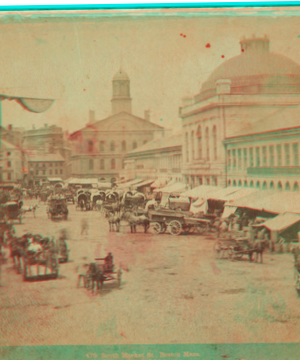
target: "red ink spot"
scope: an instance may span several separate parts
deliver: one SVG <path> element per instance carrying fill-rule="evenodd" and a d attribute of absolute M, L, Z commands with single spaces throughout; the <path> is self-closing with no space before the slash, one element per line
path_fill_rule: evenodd
<path fill-rule="evenodd" d="M 126 338 L 126 337 L 122 331 L 120 334 L 120 335 L 125 338 Z"/>
<path fill-rule="evenodd" d="M 86 91 L 86 89 L 82 89 L 85 91 Z"/>
<path fill-rule="evenodd" d="M 226 56 L 223 55 L 220 57 L 224 58 Z"/>
<path fill-rule="evenodd" d="M 185 38 L 186 36 L 187 35 L 182 36 Z"/>
<path fill-rule="evenodd" d="M 183 36 L 182 32 L 180 35 L 181 36 Z"/>
<path fill-rule="evenodd" d="M 240 50 L 243 52 L 244 52 L 244 49 Z"/>
<path fill-rule="evenodd" d="M 210 48 L 211 47 L 210 43 L 207 43 L 206 46 L 206 48 Z"/>

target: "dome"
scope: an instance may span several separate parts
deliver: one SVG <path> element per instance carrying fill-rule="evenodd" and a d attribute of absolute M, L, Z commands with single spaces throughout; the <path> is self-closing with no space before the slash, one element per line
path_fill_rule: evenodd
<path fill-rule="evenodd" d="M 222 79 L 231 80 L 231 85 L 230 94 L 300 94 L 300 65 L 285 56 L 270 53 L 269 48 L 269 38 L 260 38 L 244 39 L 240 42 L 241 46 L 241 54 L 226 61 L 214 70 L 207 80 L 202 84 L 201 91 L 196 100 L 198 102 L 216 95 L 216 81 Z"/>
<path fill-rule="evenodd" d="M 114 76 L 113 81 L 120 80 L 124 80 L 128 81 L 130 80 L 126 72 L 124 71 L 120 68 L 120 69 Z"/>

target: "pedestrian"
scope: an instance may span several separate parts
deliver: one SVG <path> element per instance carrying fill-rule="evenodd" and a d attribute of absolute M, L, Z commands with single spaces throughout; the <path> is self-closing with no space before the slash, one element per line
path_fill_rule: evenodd
<path fill-rule="evenodd" d="M 83 279 L 84 287 L 87 287 L 87 273 L 89 265 L 88 261 L 88 257 L 87 256 L 83 256 L 81 261 L 78 265 L 77 267 L 78 279 L 77 287 L 79 288 L 80 287 L 81 279 Z"/>
<path fill-rule="evenodd" d="M 83 218 L 85 219 L 82 219 L 81 228 L 81 235 L 85 235 L 84 234 L 88 235 L 88 223 L 87 219 Z"/>

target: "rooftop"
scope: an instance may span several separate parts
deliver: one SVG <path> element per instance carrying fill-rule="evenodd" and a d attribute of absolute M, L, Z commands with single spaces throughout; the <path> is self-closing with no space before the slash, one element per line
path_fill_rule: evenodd
<path fill-rule="evenodd" d="M 31 152 L 28 156 L 28 161 L 31 162 L 62 162 L 66 160 L 58 153 L 56 154 L 48 154 L 50 153 L 44 154 L 40 154 Z"/>
<path fill-rule="evenodd" d="M 127 153 L 130 154 L 134 154 L 151 151 L 156 150 L 169 148 L 182 146 L 182 133 L 178 133 L 166 138 L 165 137 L 155 140 L 153 140 L 147 143 L 140 147 L 136 148 L 136 149 L 129 152 Z"/>

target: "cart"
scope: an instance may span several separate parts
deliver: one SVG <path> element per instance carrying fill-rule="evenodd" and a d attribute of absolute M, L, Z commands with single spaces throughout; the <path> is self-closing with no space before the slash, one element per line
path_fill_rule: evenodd
<path fill-rule="evenodd" d="M 113 258 L 111 253 L 109 257 L 103 258 L 95 258 L 95 262 L 91 263 L 88 268 L 86 275 L 86 286 L 88 290 L 95 292 L 95 283 L 97 286 L 97 290 L 101 291 L 103 288 L 103 283 L 107 281 L 116 281 L 119 289 L 121 285 L 122 272 L 121 268 L 117 271 L 115 271 L 115 266 L 112 261 Z M 110 256 L 110 262 L 109 258 Z"/>
<path fill-rule="evenodd" d="M 153 210 L 149 211 L 150 226 L 153 232 L 157 234 L 161 234 L 165 232 L 169 225 L 169 230 L 172 235 L 178 235 L 183 232 L 188 233 L 194 233 L 195 231 L 200 234 L 210 229 L 211 221 L 206 219 L 198 218 L 191 217 L 189 212 L 184 212 L 167 209 L 162 209 L 160 210 Z"/>

